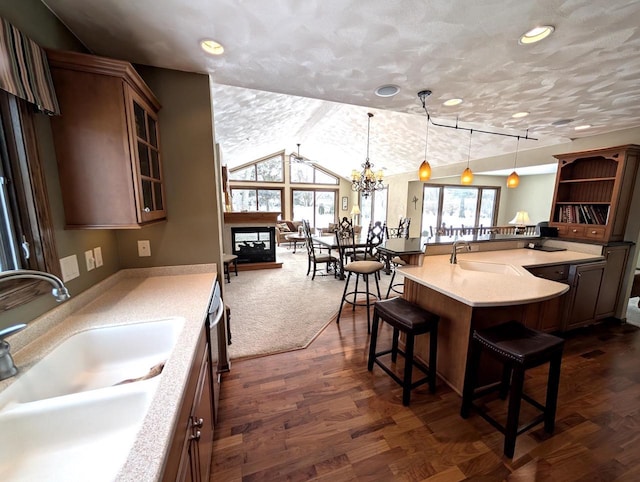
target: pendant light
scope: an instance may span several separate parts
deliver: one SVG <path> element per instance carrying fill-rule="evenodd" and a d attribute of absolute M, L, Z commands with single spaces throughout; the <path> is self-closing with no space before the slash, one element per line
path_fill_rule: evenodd
<path fill-rule="evenodd" d="M 427 113 L 427 123 L 425 145 L 425 152 L 424 159 L 419 168 L 419 172 L 418 173 L 420 181 L 426 181 L 430 179 L 432 173 L 430 164 L 427 160 L 428 137 L 429 129 L 429 116 Z"/>
<path fill-rule="evenodd" d="M 519 177 L 515 169 L 516 169 L 518 152 L 519 142 L 519 136 L 517 139 L 517 144 L 514 163 L 514 170 L 507 178 L 506 183 L 508 188 L 516 188 L 519 184 Z"/>
<path fill-rule="evenodd" d="M 473 179 L 473 174 L 469 167 L 470 159 L 471 146 L 471 142 L 473 131 L 471 128 L 470 133 L 470 137 L 468 153 L 468 160 L 466 169 L 463 172 L 461 176 L 461 184 L 465 185 L 469 185 L 472 183 Z"/>

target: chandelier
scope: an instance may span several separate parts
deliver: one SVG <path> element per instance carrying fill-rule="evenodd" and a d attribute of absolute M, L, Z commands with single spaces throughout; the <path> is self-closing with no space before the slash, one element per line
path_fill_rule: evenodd
<path fill-rule="evenodd" d="M 374 191 L 384 189 L 383 178 L 384 174 L 382 170 L 378 170 L 377 172 L 373 173 L 373 165 L 369 160 L 370 123 L 373 114 L 368 112 L 367 147 L 367 151 L 365 163 L 362 165 L 363 169 L 360 173 L 355 169 L 353 170 L 351 175 L 352 179 L 352 191 L 361 193 L 363 197 L 367 198 Z"/>

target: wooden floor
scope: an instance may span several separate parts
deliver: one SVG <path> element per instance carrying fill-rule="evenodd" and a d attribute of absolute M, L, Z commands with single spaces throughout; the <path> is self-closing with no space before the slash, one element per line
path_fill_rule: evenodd
<path fill-rule="evenodd" d="M 585 481 L 640 480 L 640 330 L 634 326 L 606 322 L 568 335 L 564 353 L 555 435 L 549 436 L 539 425 L 517 439 L 515 457 L 509 460 L 502 455 L 503 436 L 475 413 L 467 421 L 459 417 L 460 397 L 439 380 L 437 394 L 429 395 L 426 385 L 413 391 L 410 408 L 401 405 L 401 388 L 377 366 L 371 373 L 366 370 L 367 341 L 365 309 L 357 309 L 355 317 L 347 310 L 338 327 L 334 322 L 305 350 L 235 362 L 223 382 L 219 412 L 220 422 L 216 428 L 211 481 L 325 480 L 330 481 L 451 481 L 468 480 L 501 481 Z M 525 389 L 543 402 L 547 371 L 545 367 L 528 371 Z M 491 402 L 495 414 L 502 410 L 503 401 Z M 389 330 L 383 327 L 382 340 L 389 341 Z"/>

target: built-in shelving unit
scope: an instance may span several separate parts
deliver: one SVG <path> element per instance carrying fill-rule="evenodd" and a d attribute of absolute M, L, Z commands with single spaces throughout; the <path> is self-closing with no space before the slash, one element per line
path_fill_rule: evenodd
<path fill-rule="evenodd" d="M 629 208 L 634 186 L 640 152 L 640 146 L 626 145 L 611 148 L 558 155 L 559 165 L 552 208 L 550 225 L 558 228 L 560 237 L 592 240 L 606 242 L 623 240 Z"/>

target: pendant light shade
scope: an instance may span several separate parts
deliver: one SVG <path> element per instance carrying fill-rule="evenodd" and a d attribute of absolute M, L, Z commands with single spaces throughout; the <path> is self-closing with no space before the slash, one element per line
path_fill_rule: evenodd
<path fill-rule="evenodd" d="M 472 184 L 473 178 L 473 174 L 469 167 L 467 167 L 463 172 L 461 176 L 461 184 L 466 185 L 468 185 Z"/>
<path fill-rule="evenodd" d="M 420 181 L 426 181 L 430 179 L 432 173 L 430 164 L 425 159 L 421 164 L 419 168 L 419 177 Z"/>
<path fill-rule="evenodd" d="M 514 170 L 507 178 L 506 183 L 508 188 L 516 188 L 519 184 L 519 176 L 516 171 L 519 143 L 519 138 L 518 136 L 514 163 Z"/>
<path fill-rule="evenodd" d="M 427 111 L 427 122 L 425 142 L 425 152 L 424 159 L 419 168 L 418 174 L 420 181 L 426 181 L 430 179 L 431 175 L 431 167 L 427 159 L 428 138 L 429 130 L 429 115 Z"/>
<path fill-rule="evenodd" d="M 473 179 L 473 174 L 469 167 L 471 147 L 471 142 L 472 138 L 473 130 L 470 130 L 470 135 L 467 166 L 466 168 L 463 172 L 461 176 L 461 184 L 465 185 L 469 185 L 472 183 Z"/>

